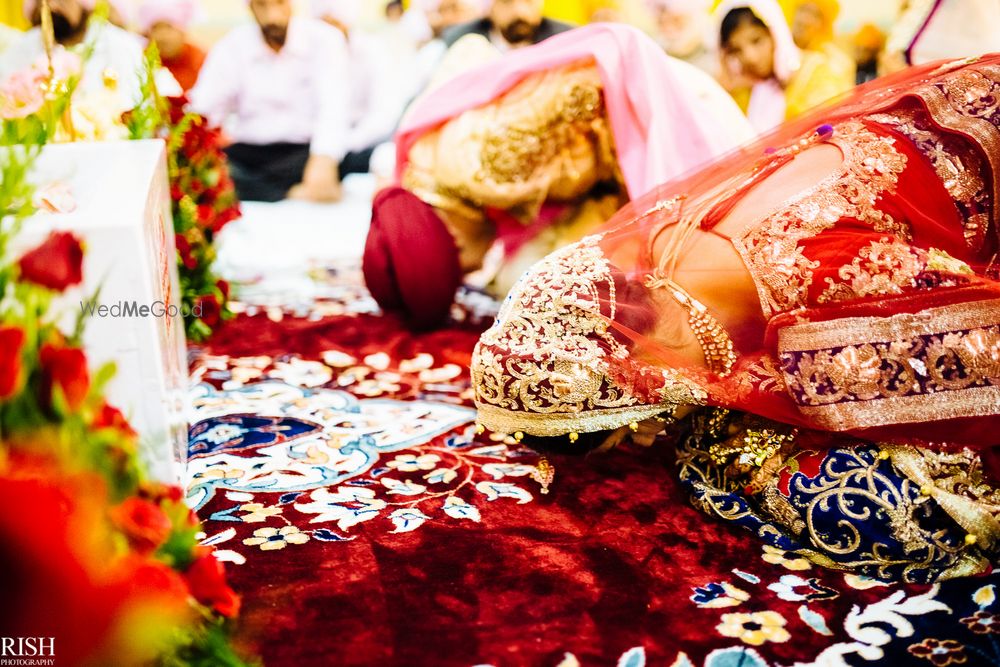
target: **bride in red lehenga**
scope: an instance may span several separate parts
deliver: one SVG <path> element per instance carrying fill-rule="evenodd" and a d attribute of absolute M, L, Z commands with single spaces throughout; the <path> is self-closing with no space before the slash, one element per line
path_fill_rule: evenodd
<path fill-rule="evenodd" d="M 664 430 L 676 440 L 680 478 L 698 507 L 750 529 L 769 545 L 807 557 L 815 562 L 885 580 L 928 581 L 988 571 L 1000 548 L 1000 495 L 994 446 L 1000 443 L 1000 284 L 995 281 L 1000 228 L 1000 55 L 931 65 L 874 82 L 681 182 L 672 182 L 627 206 L 598 234 L 551 255 L 527 272 L 507 297 L 497 320 L 477 346 L 472 369 L 481 426 L 546 446 L 576 449 L 611 446 L 628 437 L 645 445 Z"/>

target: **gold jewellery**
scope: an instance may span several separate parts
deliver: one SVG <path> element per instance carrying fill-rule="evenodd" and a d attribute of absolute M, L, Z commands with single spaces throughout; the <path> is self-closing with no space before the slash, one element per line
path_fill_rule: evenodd
<path fill-rule="evenodd" d="M 722 377 L 730 373 L 737 360 L 737 354 L 732 340 L 722 325 L 711 314 L 706 306 L 693 297 L 674 281 L 664 277 L 658 277 L 654 274 L 647 277 L 646 286 L 651 289 L 666 288 L 671 295 L 688 313 L 690 328 L 701 346 L 708 369 Z"/>

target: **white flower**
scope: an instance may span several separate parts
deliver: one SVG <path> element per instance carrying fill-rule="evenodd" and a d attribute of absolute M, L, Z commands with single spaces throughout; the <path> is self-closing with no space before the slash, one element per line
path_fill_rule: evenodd
<path fill-rule="evenodd" d="M 311 503 L 295 503 L 295 509 L 306 514 L 317 514 L 309 523 L 337 522 L 339 529 L 344 531 L 353 526 L 377 517 L 386 506 L 386 502 L 375 497 L 375 492 L 367 487 L 337 487 L 335 494 L 326 489 L 318 489 L 310 494 Z"/>
<path fill-rule="evenodd" d="M 783 550 L 767 545 L 763 545 L 763 551 L 762 560 L 768 563 L 782 566 L 789 570 L 798 571 L 807 570 L 811 568 L 811 563 L 804 558 L 795 556 Z"/>
<path fill-rule="evenodd" d="M 439 456 L 432 454 L 427 454 L 418 456 L 411 454 L 403 454 L 395 457 L 395 459 L 387 463 L 388 467 L 404 472 L 414 472 L 422 470 L 429 471 L 435 469 L 441 460 Z"/>

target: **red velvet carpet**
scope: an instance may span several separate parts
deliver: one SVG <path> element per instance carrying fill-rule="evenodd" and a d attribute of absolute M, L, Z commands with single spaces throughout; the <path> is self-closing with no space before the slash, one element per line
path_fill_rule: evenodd
<path fill-rule="evenodd" d="M 207 541 L 222 550 L 233 585 L 244 597 L 244 634 L 255 644 L 267 665 L 492 666 L 667 666 L 756 667 L 762 665 L 1000 665 L 998 577 L 950 582 L 934 587 L 890 587 L 808 565 L 806 561 L 763 550 L 753 537 L 693 510 L 678 489 L 668 447 L 630 448 L 587 458 L 551 457 L 557 474 L 548 496 L 531 476 L 539 457 L 513 442 L 474 435 L 466 369 L 477 331 L 457 329 L 413 337 L 390 319 L 365 314 L 281 319 L 272 308 L 270 315 L 242 316 L 227 325 L 192 361 L 200 421 L 192 427 L 190 493 L 208 527 Z"/>

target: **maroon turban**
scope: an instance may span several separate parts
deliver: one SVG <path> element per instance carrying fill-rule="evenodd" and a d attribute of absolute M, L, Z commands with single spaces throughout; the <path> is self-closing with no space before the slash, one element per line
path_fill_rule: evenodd
<path fill-rule="evenodd" d="M 454 238 L 433 208 L 408 191 L 398 187 L 391 187 L 380 192 L 374 199 L 371 225 L 367 239 L 363 261 L 363 273 L 369 291 L 385 312 L 401 312 L 413 328 L 423 330 L 440 326 L 447 318 L 462 276 L 458 251 Z"/>

